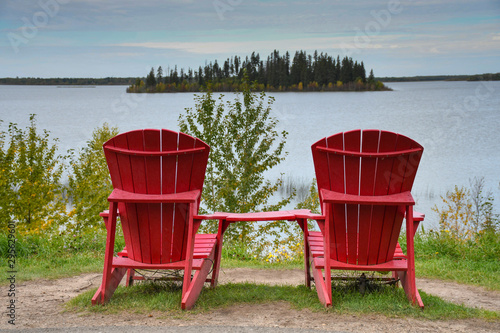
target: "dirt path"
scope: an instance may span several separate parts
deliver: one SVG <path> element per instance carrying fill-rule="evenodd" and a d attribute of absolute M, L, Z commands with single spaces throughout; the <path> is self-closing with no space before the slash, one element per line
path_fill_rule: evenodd
<path fill-rule="evenodd" d="M 16 286 L 18 291 L 17 316 L 15 328 L 80 327 L 115 325 L 128 326 L 185 326 L 199 325 L 222 326 L 226 325 L 241 326 L 254 326 L 316 329 L 352 332 L 454 332 L 500 332 L 499 324 L 475 320 L 435 321 L 408 319 L 395 319 L 378 316 L 353 316 L 291 309 L 289 305 L 283 302 L 259 305 L 243 305 L 215 310 L 208 313 L 183 315 L 179 318 L 169 317 L 160 312 L 144 314 L 108 314 L 63 312 L 63 303 L 85 291 L 98 286 L 101 280 L 101 274 L 85 274 L 79 276 L 55 280 L 42 280 L 25 282 Z M 500 293 L 487 291 L 481 288 L 461 285 L 453 283 L 422 279 L 417 282 L 419 289 L 457 303 L 496 311 L 500 311 Z M 303 272 L 299 270 L 260 270 L 240 268 L 236 269 L 224 269 L 220 277 L 220 283 L 249 281 L 254 283 L 287 284 L 297 285 L 303 283 Z M 14 328 L 7 323 L 7 317 L 3 314 L 0 329 Z M 7 294 L 2 292 L 0 296 L 0 304 L 8 304 Z"/>

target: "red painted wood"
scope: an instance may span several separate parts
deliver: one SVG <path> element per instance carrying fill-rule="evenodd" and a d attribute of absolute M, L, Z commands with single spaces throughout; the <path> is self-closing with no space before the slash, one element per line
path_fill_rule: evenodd
<path fill-rule="evenodd" d="M 189 190 L 198 189 L 203 187 L 203 184 L 207 165 L 206 161 L 208 160 L 210 148 L 207 144 L 199 140 L 195 140 L 195 149 L 204 149 L 198 154 L 193 154 L 193 163 L 191 173 Z"/>
<path fill-rule="evenodd" d="M 211 265 L 215 258 L 215 248 L 212 248 L 212 250 L 208 256 L 207 255 L 208 260 L 203 260 L 200 267 L 195 273 L 192 280 L 187 289 L 183 294 L 181 304 L 181 308 L 187 310 L 192 308 L 197 298 L 200 293 L 203 286 L 206 281 L 206 276 L 208 275 Z"/>
<path fill-rule="evenodd" d="M 358 236 L 359 206 L 350 204 L 345 206 L 346 218 L 346 239 L 347 243 L 345 247 L 347 255 L 347 262 L 353 264 L 357 264 Z M 360 156 L 344 156 L 345 172 L 345 192 L 349 195 L 359 195 L 360 177 Z M 344 133 L 344 149 L 349 151 L 360 152 L 361 148 L 361 131 L 356 130 L 354 131 Z M 338 205 L 338 207 L 342 207 L 342 205 Z"/>
<path fill-rule="evenodd" d="M 329 256 L 338 260 L 346 260 L 347 256 L 346 243 L 346 222 L 345 209 L 344 205 L 338 205 L 333 207 L 332 214 L 333 225 L 329 228 L 330 246 L 330 252 Z M 338 155 L 328 154 L 328 163 L 329 189 L 338 192 L 345 192 L 345 174 L 344 157 Z M 341 134 L 327 138 L 326 141 L 328 148 L 340 149 L 344 149 L 344 137 L 342 132 Z"/>
<path fill-rule="evenodd" d="M 368 259 L 370 248 L 370 240 L 372 219 L 373 205 L 361 204 L 359 207 L 360 212 L 358 238 L 359 236 L 358 259 L 358 264 L 363 265 L 368 264 Z M 374 196 L 375 180 L 375 175 L 377 168 L 377 159 L 362 157 L 361 160 L 360 183 L 360 196 Z M 376 130 L 368 130 L 363 131 L 362 146 L 362 152 L 370 154 L 374 153 L 378 153 L 380 135 L 380 131 Z"/>
<path fill-rule="evenodd" d="M 391 260 L 394 252 L 393 250 L 396 246 L 404 216 L 405 208 L 403 207 L 390 208 L 386 208 L 386 217 L 384 221 L 384 228 L 389 229 L 384 231 L 385 236 L 381 241 L 381 250 L 387 249 L 385 252 L 379 251 L 379 260 Z M 405 188 L 411 190 L 411 185 L 413 184 L 413 179 L 409 180 L 406 176 L 406 170 L 408 166 L 408 162 L 410 155 L 403 155 L 405 156 L 396 157 L 394 161 L 390 190 L 398 193 L 404 191 Z M 414 141 L 402 135 L 398 135 L 397 139 L 396 148 L 397 151 L 414 148 Z M 405 186 L 409 181 L 412 182 L 410 186 Z"/>
<path fill-rule="evenodd" d="M 139 269 L 184 269 L 185 265 L 185 261 L 180 261 L 163 264 L 154 264 L 138 262 L 128 258 L 120 257 L 116 257 L 113 261 L 113 267 L 119 267 Z M 198 269 L 202 266 L 203 259 L 194 259 L 193 262 L 193 269 Z"/>
<path fill-rule="evenodd" d="M 172 257 L 173 239 L 174 217 L 175 204 L 162 204 L 162 263 L 168 263 L 174 260 Z M 177 156 L 166 156 L 162 158 L 162 185 L 161 194 L 171 194 L 175 193 L 175 188 L 177 173 Z M 162 151 L 170 151 L 178 149 L 178 133 L 163 129 L 161 132 L 161 147 Z"/>
<path fill-rule="evenodd" d="M 415 202 L 410 192 L 406 192 L 394 194 L 387 195 L 371 196 L 362 196 L 345 194 L 322 189 L 321 191 L 323 195 L 324 202 L 329 203 L 341 203 L 343 202 L 351 204 L 381 205 L 385 206 L 387 205 L 391 206 L 406 205 L 414 205 Z"/>
<path fill-rule="evenodd" d="M 220 247 L 220 238 L 216 235 L 195 235 L 201 222 L 201 218 L 193 219 L 198 210 L 209 151 L 209 147 L 201 141 L 187 135 L 167 130 L 137 130 L 118 135 L 104 144 L 104 149 L 114 189 L 108 199 L 113 212 L 105 212 L 101 214 L 107 223 L 108 237 L 114 237 L 118 205 L 126 246 L 118 258 L 110 259 L 113 248 L 114 241 L 108 241 L 106 248 L 107 264 L 102 285 L 99 290 L 100 303 L 104 302 L 111 296 L 124 273 L 133 268 L 166 269 L 183 269 L 185 273 L 184 282 L 184 298 L 189 292 L 190 307 L 194 303 L 212 266 L 215 249 Z M 191 270 L 196 270 L 194 279 L 191 278 Z M 212 275 L 212 285 L 216 284 Z"/>
<path fill-rule="evenodd" d="M 313 274 L 315 283 L 318 296 L 319 299 L 322 304 L 326 307 L 328 307 L 332 305 L 332 297 L 330 289 L 327 288 L 321 269 L 319 269 L 315 267 L 314 266 L 312 270 Z"/>
<path fill-rule="evenodd" d="M 174 213 L 174 221 L 172 257 L 173 261 L 185 259 L 186 254 L 188 237 L 187 239 L 187 227 L 186 218 L 188 214 L 188 206 L 184 204 L 175 204 Z M 193 155 L 179 155 L 177 158 L 177 177 L 175 187 L 175 193 L 189 191 L 193 165 Z M 178 149 L 189 149 L 194 148 L 195 143 L 195 139 L 182 133 L 179 133 L 178 142 Z"/>
<path fill-rule="evenodd" d="M 388 236 L 384 231 L 384 225 L 387 229 L 387 224 L 394 224 L 393 217 L 397 208 L 393 206 L 380 206 L 373 207 L 372 214 L 371 232 L 370 236 L 369 247 L 368 264 L 372 265 L 386 261 L 386 258 L 379 258 L 379 253 L 390 251 L 387 247 L 381 246 L 381 242 L 382 244 Z M 384 196 L 400 192 L 389 191 L 392 184 L 394 161 L 395 157 L 379 158 L 377 161 L 377 167 L 375 181 L 374 196 Z M 378 149 L 380 153 L 391 153 L 395 151 L 397 142 L 398 134 L 382 131 L 380 134 L 379 147 Z"/>
<path fill-rule="evenodd" d="M 318 146 L 317 149 L 322 152 L 336 154 L 344 156 L 354 157 L 373 158 L 378 158 L 397 157 L 403 155 L 408 155 L 416 153 L 421 151 L 421 148 L 416 148 L 410 149 L 391 152 L 383 153 L 372 152 L 368 153 L 364 152 L 360 152 L 356 150 L 344 149 L 346 150 L 340 149 L 335 149 Z M 364 131 L 365 134 L 368 131 Z"/>
<path fill-rule="evenodd" d="M 147 204 L 140 204 L 136 203 L 134 206 L 137 213 L 137 223 L 139 231 L 141 257 L 143 262 L 147 263 L 151 263 L 150 225 L 149 224 L 149 212 Z M 132 181 L 134 193 L 147 195 L 147 176 L 154 177 L 155 175 L 147 175 L 146 172 L 146 157 L 138 155 L 129 155 L 132 174 Z M 128 148 L 131 150 L 144 150 L 144 131 L 132 131 L 127 134 Z M 159 175 L 158 174 L 155 180 L 159 182 L 160 180 Z"/>
<path fill-rule="evenodd" d="M 162 238 L 161 227 L 162 205 L 158 203 L 147 203 L 149 218 L 149 232 L 151 251 L 151 263 L 156 264 L 160 264 L 162 261 Z M 161 156 L 149 156 L 145 158 L 147 195 L 161 195 Z M 161 151 L 160 131 L 152 129 L 144 131 L 144 152 L 157 152 Z"/>
<path fill-rule="evenodd" d="M 106 247 L 104 261 L 104 265 L 102 283 L 103 288 L 101 295 L 101 302 L 105 302 L 106 298 L 106 294 L 107 288 L 109 288 L 112 282 L 112 266 L 113 254 L 115 239 L 116 222 L 117 208 L 117 203 L 111 203 L 109 209 L 111 217 L 109 222 L 107 235 L 106 242 Z"/>
<path fill-rule="evenodd" d="M 94 295 L 91 301 L 91 305 L 104 304 L 109 301 L 114 291 L 115 291 L 123 277 L 127 272 L 127 270 L 123 268 L 112 268 L 109 279 L 107 282 L 107 287 L 103 288 L 104 284 L 100 286 Z"/>
<path fill-rule="evenodd" d="M 339 133 L 318 141 L 312 147 L 321 205 L 324 216 L 319 217 L 318 223 L 321 227 L 321 233 L 309 233 L 307 240 L 308 255 L 313 261 L 312 270 L 317 273 L 323 271 L 325 275 L 320 277 L 318 295 L 322 303 L 325 296 L 320 294 L 322 289 L 329 290 L 329 269 L 366 270 L 381 270 L 404 271 L 405 290 L 413 302 L 421 303 L 415 284 L 412 240 L 408 245 L 409 253 L 405 256 L 397 242 L 406 209 L 410 209 L 415 204 L 410 192 L 423 149 L 419 144 L 408 138 L 394 133 L 376 130 L 356 131 Z M 411 222 L 407 237 L 413 239 L 415 228 L 424 216 L 419 214 L 413 223 L 413 215 L 407 217 Z"/>
<path fill-rule="evenodd" d="M 134 204 L 119 203 L 118 209 L 123 213 L 121 217 L 122 224 L 126 225 L 125 229 L 128 229 L 130 234 L 129 238 L 131 242 L 129 251 L 129 256 L 135 260 L 142 261 L 141 242 L 139 235 L 139 225 L 137 215 L 136 205 Z M 135 192 L 133 181 L 132 167 L 131 164 L 130 157 L 125 155 L 117 154 L 117 158 L 119 167 L 119 172 L 121 179 L 122 186 L 121 189 L 130 192 Z M 128 133 L 115 137 L 115 145 L 116 147 L 128 149 Z"/>
<path fill-rule="evenodd" d="M 184 149 L 165 151 L 156 150 L 154 151 L 145 151 L 145 150 L 130 148 L 132 149 L 126 149 L 114 147 L 109 147 L 108 149 L 113 152 L 120 154 L 131 156 L 140 156 L 149 157 L 158 156 L 156 157 L 165 156 L 174 156 L 192 154 L 201 153 L 205 152 L 204 146 L 201 146 L 197 148 Z M 146 131 L 151 131 L 150 129 Z M 154 131 L 156 130 L 151 130 Z"/>
<path fill-rule="evenodd" d="M 312 145 L 312 153 L 314 162 L 315 173 L 317 176 L 317 181 L 318 189 L 326 188 L 324 189 L 330 189 L 330 173 L 328 165 L 328 155 L 321 152 L 315 147 L 320 146 L 327 146 L 326 139 L 323 139 Z M 319 192 L 320 200 L 322 200 L 321 194 Z M 320 208 L 323 209 L 323 207 Z"/>
<path fill-rule="evenodd" d="M 262 221 L 285 220 L 295 220 L 296 216 L 293 211 L 276 211 L 272 212 L 268 212 L 246 213 L 228 213 L 225 219 L 230 222 L 241 221 Z"/>
<path fill-rule="evenodd" d="M 186 218 L 187 230 L 187 235 L 185 245 L 186 248 L 184 249 L 186 258 L 192 258 L 194 249 L 193 248 L 194 235 L 193 232 L 193 222 L 192 217 L 194 212 L 188 209 Z M 182 291 L 183 299 L 188 294 L 190 289 L 192 289 L 194 280 L 191 279 L 192 273 L 192 260 L 187 259 L 189 260 L 185 260 L 184 275 L 182 287 Z M 182 304 L 181 306 L 184 310 L 185 306 L 186 305 Z"/>
<path fill-rule="evenodd" d="M 108 198 L 108 201 L 113 202 L 140 203 L 178 203 L 176 202 L 184 203 L 196 203 L 199 199 L 201 195 L 199 190 L 195 190 L 186 192 L 179 193 L 163 194 L 153 194 L 149 195 L 130 192 L 115 189 Z"/>
<path fill-rule="evenodd" d="M 329 185 L 328 189 L 338 192 L 345 192 L 345 178 L 344 161 L 344 157 L 332 154 L 328 154 L 328 167 Z M 344 149 L 344 138 L 343 133 L 339 133 L 326 139 L 327 147 L 337 149 Z"/>
<path fill-rule="evenodd" d="M 408 268 L 406 260 L 394 260 L 387 262 L 379 264 L 373 265 L 360 265 L 350 264 L 330 259 L 330 266 L 332 269 L 347 270 L 370 271 L 392 271 L 407 270 Z M 318 258 L 314 258 L 314 267 L 318 269 L 324 268 L 325 262 L 324 258 L 316 257 Z"/>

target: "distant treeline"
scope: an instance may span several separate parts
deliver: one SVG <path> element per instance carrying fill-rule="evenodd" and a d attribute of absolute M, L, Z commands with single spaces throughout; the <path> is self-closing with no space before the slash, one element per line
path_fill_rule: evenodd
<path fill-rule="evenodd" d="M 368 77 L 363 62 L 359 62 L 347 57 L 340 59 L 315 51 L 313 55 L 307 55 L 305 51 L 297 51 L 292 59 L 288 51 L 282 56 L 276 50 L 265 59 L 261 59 L 260 55 L 254 52 L 243 59 L 238 56 L 228 58 L 221 64 L 215 61 L 195 70 L 190 68 L 186 70 L 182 68 L 178 70 L 177 66 L 164 70 L 160 65 L 157 69 L 152 68 L 145 80 L 138 78 L 135 83 L 128 88 L 126 92 L 137 93 L 191 92 L 209 89 L 213 91 L 240 91 L 245 78 L 251 82 L 255 82 L 255 89 L 259 91 L 346 91 L 389 90 L 382 83 L 375 80 L 372 69 Z"/>
<path fill-rule="evenodd" d="M 466 75 L 442 75 L 424 76 L 402 77 L 380 77 L 375 79 L 385 82 L 398 82 L 431 81 L 496 81 L 500 80 L 500 73 L 491 74 L 490 72 L 486 74 Z"/>
<path fill-rule="evenodd" d="M 103 78 L 33 78 L 30 77 L 26 78 L 0 78 L 0 84 L 7 85 L 128 85 L 133 84 L 136 80 L 136 78 L 129 77 L 127 78 L 117 78 L 113 77 Z"/>
<path fill-rule="evenodd" d="M 144 85 L 148 77 L 142 78 L 127 77 L 89 78 L 36 78 L 32 77 L 22 78 L 17 77 L 13 78 L 0 78 L 0 85 L 99 85 L 129 85 L 129 89 L 135 86 L 142 81 Z M 500 80 L 500 73 L 486 73 L 488 74 L 466 75 L 444 75 L 424 76 L 402 77 L 379 77 L 371 78 L 370 76 L 362 82 L 366 83 L 373 81 L 380 87 L 384 87 L 376 81 L 389 82 L 431 81 L 496 81 Z M 356 81 L 354 84 L 340 80 L 329 82 L 326 87 L 321 87 L 321 89 L 328 90 L 350 90 L 347 88 L 356 88 Z M 176 90 L 171 91 L 199 91 L 199 87 L 195 89 L 196 85 L 192 85 L 193 81 L 188 85 L 182 85 L 183 81 L 189 82 L 189 69 L 187 73 L 188 80 L 181 80 L 178 72 L 177 77 Z M 302 82 L 302 86 L 303 90 L 308 90 L 308 86 L 313 90 L 319 90 L 320 84 L 316 87 L 315 80 L 306 83 Z M 172 70 L 173 74 L 163 78 L 164 82 L 167 78 L 171 78 L 172 82 L 166 82 L 173 85 L 175 78 L 175 70 Z M 297 84 L 287 90 L 299 90 L 299 85 Z M 216 83 L 215 87 L 222 89 L 225 85 Z M 264 89 L 271 90 L 271 86 L 264 85 Z M 274 91 L 280 91 L 279 84 L 277 89 L 272 85 Z M 370 90 L 365 85 L 364 90 Z M 153 72 L 153 77 L 158 78 Z M 343 84 L 339 88 L 340 82 Z M 282 86 L 281 90 L 286 90 Z M 183 74 L 184 78 L 187 74 Z M 240 82 L 242 81 L 234 80 Z"/>

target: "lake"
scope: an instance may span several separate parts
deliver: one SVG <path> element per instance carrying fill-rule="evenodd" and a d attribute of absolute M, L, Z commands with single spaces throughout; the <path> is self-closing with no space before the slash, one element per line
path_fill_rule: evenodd
<path fill-rule="evenodd" d="M 412 193 L 417 201 L 416 209 L 427 215 L 426 225 L 431 227 L 437 224 L 437 214 L 429 209 L 436 204 L 440 205 L 440 197 L 455 186 L 469 185 L 469 180 L 474 177 L 485 177 L 486 189 L 494 194 L 497 213 L 500 200 L 500 90 L 500 82 L 440 82 L 421 82 L 387 83 L 394 91 L 382 92 L 344 92 L 270 93 L 275 99 L 272 115 L 279 119 L 279 130 L 285 130 L 289 133 L 286 148 L 288 156 L 281 165 L 267 174 L 268 179 L 274 179 L 283 173 L 298 183 L 310 183 L 315 176 L 310 149 L 311 144 L 323 137 L 339 132 L 355 129 L 382 129 L 403 134 L 415 140 L 424 146 L 424 152 Z M 186 108 L 195 106 L 194 93 L 162 94 L 126 94 L 124 86 L 99 86 L 91 88 L 69 88 L 50 86 L 0 86 L 0 119 L 4 121 L 2 129 L 6 129 L 9 122 L 14 122 L 23 128 L 29 124 L 29 114 L 36 113 L 38 129 L 49 129 L 52 138 L 59 138 L 60 152 L 85 146 L 95 128 L 106 122 L 124 131 L 140 128 L 163 128 L 178 130 L 178 117 Z M 234 100 L 234 94 L 227 93 L 224 98 Z"/>

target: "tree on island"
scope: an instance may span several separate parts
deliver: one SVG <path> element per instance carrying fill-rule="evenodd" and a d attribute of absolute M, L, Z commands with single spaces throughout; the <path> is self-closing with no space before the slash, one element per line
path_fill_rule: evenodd
<path fill-rule="evenodd" d="M 328 54 L 315 51 L 313 55 L 309 55 L 304 51 L 297 51 L 292 60 L 288 51 L 282 57 L 276 49 L 264 61 L 256 51 L 242 59 L 238 56 L 227 58 L 221 66 L 217 60 L 207 64 L 203 67 L 199 66 L 198 70 L 187 69 L 181 69 L 179 74 L 176 66 L 171 70 L 166 72 L 164 77 L 162 67 L 158 67 L 156 77 L 154 67 L 147 76 L 145 84 L 140 82 L 130 86 L 127 91 L 132 93 L 181 92 L 206 90 L 208 86 L 214 92 L 227 91 L 241 91 L 243 86 L 243 77 L 245 72 L 250 82 L 256 82 L 255 89 L 259 91 L 354 91 L 379 90 L 389 90 L 380 82 L 376 82 L 371 69 L 370 76 L 367 81 L 365 68 L 363 62 L 358 62 L 347 56 L 341 59 L 338 55 L 336 59 Z"/>

